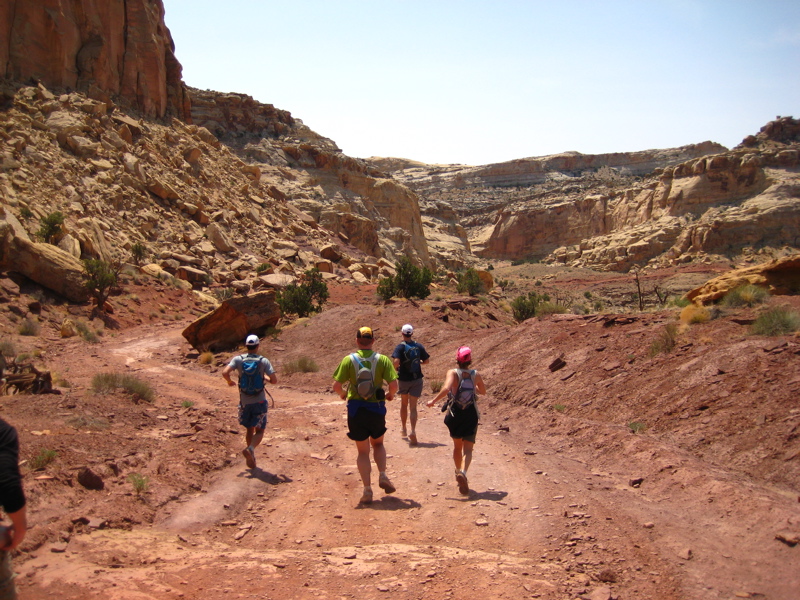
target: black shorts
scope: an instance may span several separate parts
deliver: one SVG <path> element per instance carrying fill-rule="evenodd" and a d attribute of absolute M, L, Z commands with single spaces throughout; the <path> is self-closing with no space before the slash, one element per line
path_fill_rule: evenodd
<path fill-rule="evenodd" d="M 461 439 L 475 443 L 479 420 L 479 414 L 474 403 L 465 409 L 460 409 L 455 403 L 446 413 L 444 423 L 448 428 L 451 438 Z"/>
<path fill-rule="evenodd" d="M 354 441 L 363 441 L 369 438 L 376 439 L 384 435 L 387 430 L 385 423 L 385 414 L 380 414 L 374 411 L 361 407 L 357 411 L 353 416 L 348 416 L 348 432 L 347 436 Z"/>

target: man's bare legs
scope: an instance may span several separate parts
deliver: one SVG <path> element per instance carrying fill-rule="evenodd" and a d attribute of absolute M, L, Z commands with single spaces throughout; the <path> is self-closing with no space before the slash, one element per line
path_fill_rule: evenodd
<path fill-rule="evenodd" d="M 254 427 L 246 427 L 246 439 L 247 447 L 241 452 L 245 458 L 248 468 L 255 468 L 256 464 L 254 451 L 257 446 L 262 442 L 265 431 L 266 430 Z"/>
<path fill-rule="evenodd" d="M 375 463 L 379 471 L 379 486 L 387 493 L 391 493 L 395 491 L 395 487 L 391 484 L 386 474 L 386 450 L 383 442 L 384 436 L 376 439 L 370 438 L 366 440 L 355 442 L 358 450 L 357 465 L 364 489 L 360 503 L 370 503 L 372 499 L 370 450 L 372 450 Z"/>
<path fill-rule="evenodd" d="M 417 440 L 415 431 L 418 417 L 417 409 L 418 397 L 411 396 L 407 394 L 401 395 L 401 402 L 400 413 L 402 428 L 402 434 L 404 438 L 407 432 L 406 427 L 407 418 L 410 422 L 410 431 L 408 435 L 411 445 L 416 445 Z"/>

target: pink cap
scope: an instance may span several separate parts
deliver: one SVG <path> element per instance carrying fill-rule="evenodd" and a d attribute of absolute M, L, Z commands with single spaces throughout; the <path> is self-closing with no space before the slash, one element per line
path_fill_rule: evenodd
<path fill-rule="evenodd" d="M 460 363 L 471 361 L 471 351 L 470 347 L 466 346 L 460 346 L 457 351 L 457 362 L 462 362 Z"/>

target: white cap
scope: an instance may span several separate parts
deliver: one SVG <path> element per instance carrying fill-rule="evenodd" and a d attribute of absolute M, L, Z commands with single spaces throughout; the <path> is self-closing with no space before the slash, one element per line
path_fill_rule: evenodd
<path fill-rule="evenodd" d="M 413 328 L 411 324 L 406 324 L 402 326 L 401 331 L 403 335 L 411 336 L 413 333 Z"/>
<path fill-rule="evenodd" d="M 259 338 L 255 335 L 250 334 L 252 335 L 248 335 L 245 341 L 245 346 L 258 346 L 260 342 Z"/>

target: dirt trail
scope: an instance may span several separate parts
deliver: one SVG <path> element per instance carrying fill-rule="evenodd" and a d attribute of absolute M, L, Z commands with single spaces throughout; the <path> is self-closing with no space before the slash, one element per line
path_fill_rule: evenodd
<path fill-rule="evenodd" d="M 702 508 L 664 494 L 652 499 L 631 486 L 623 472 L 564 450 L 563 436 L 550 439 L 545 431 L 527 431 L 494 413 L 487 398 L 470 476 L 470 497 L 459 496 L 453 475 L 451 444 L 439 410 L 421 407 L 417 448 L 400 437 L 399 402 L 389 403 L 388 471 L 398 490 L 386 496 L 376 487 L 372 506 L 357 506 L 360 490 L 354 445 L 346 437 L 345 405 L 330 393 L 281 385 L 270 389 L 275 399 L 264 444 L 258 449 L 258 469 L 248 471 L 239 452 L 243 437 L 235 420 L 235 392 L 219 377 L 171 363 L 169 356 L 180 342 L 179 329 L 165 329 L 142 336 L 130 335 L 108 344 L 107 364 L 157 375 L 161 399 L 194 401 L 199 409 L 215 411 L 217 426 L 237 431 L 225 449 L 231 464 L 216 472 L 193 493 L 166 502 L 158 509 L 153 525 L 123 530 L 102 529 L 72 537 L 66 548 L 47 545 L 20 566 L 22 599 L 52 597 L 68 599 L 267 598 L 380 598 L 390 592 L 403 598 L 442 598 L 485 590 L 494 598 L 660 598 L 730 598 L 737 594 L 762 594 L 764 589 L 742 588 L 734 574 L 741 566 L 753 582 L 767 565 L 738 565 L 731 544 L 746 537 L 737 528 L 715 529 Z M 171 451 L 170 462 L 188 461 L 196 446 L 186 437 L 181 451 Z M 787 580 L 762 597 L 782 598 L 798 576 L 786 573 Z"/>

